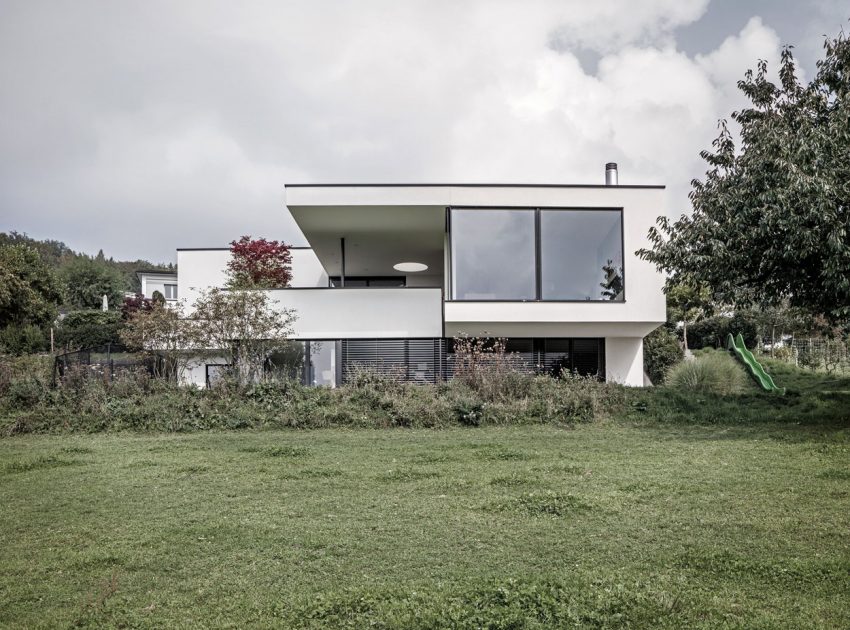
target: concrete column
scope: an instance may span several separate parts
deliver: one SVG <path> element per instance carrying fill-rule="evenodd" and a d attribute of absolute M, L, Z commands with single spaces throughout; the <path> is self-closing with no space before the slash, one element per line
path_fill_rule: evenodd
<path fill-rule="evenodd" d="M 643 386 L 644 382 L 643 371 L 643 339 L 639 337 L 607 337 L 605 342 L 606 380 L 630 386 Z"/>

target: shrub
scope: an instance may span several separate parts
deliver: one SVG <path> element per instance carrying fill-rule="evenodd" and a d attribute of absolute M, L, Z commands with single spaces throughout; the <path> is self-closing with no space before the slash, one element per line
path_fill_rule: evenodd
<path fill-rule="evenodd" d="M 527 396 L 534 377 L 530 372 L 530 366 L 524 365 L 518 355 L 506 352 L 506 340 L 501 338 L 491 339 L 456 337 L 454 341 L 455 358 L 454 369 L 454 380 L 464 384 L 488 402 L 503 402 L 516 400 Z"/>
<path fill-rule="evenodd" d="M 553 422 L 566 423 L 578 421 L 587 422 L 607 416 L 621 408 L 625 400 L 624 388 L 616 384 L 601 382 L 592 376 L 585 376 L 564 374 L 559 380 L 544 376 L 534 378 L 534 388 L 529 400 L 532 416 L 542 422 Z"/>
<path fill-rule="evenodd" d="M 740 394 L 748 388 L 748 377 L 743 367 L 727 353 L 723 351 L 703 352 L 692 360 L 683 362 L 671 369 L 667 378 L 667 383 L 669 387 L 685 392 L 711 393 L 721 395 Z"/>
<path fill-rule="evenodd" d="M 13 381 L 6 392 L 5 397 L 8 406 L 13 409 L 25 409 L 30 408 L 40 403 L 44 395 L 44 389 L 40 383 L 34 379 L 24 379 Z"/>
<path fill-rule="evenodd" d="M 99 347 L 109 344 L 120 344 L 119 334 L 122 327 L 122 320 L 121 313 L 117 311 L 85 310 L 68 313 L 62 320 L 58 332 L 57 340 L 60 345 L 70 350 Z"/>
<path fill-rule="evenodd" d="M 553 423 L 564 424 L 594 420 L 622 409 L 625 396 L 624 387 L 600 382 L 592 377 L 567 376 L 561 379 L 520 374 L 506 376 L 507 382 L 522 383 L 515 396 L 498 395 L 486 386 L 481 387 L 491 401 L 459 379 L 448 383 L 413 385 L 364 369 L 352 373 L 350 383 L 339 388 L 307 387 L 292 381 L 262 381 L 247 388 L 223 386 L 207 390 L 178 386 L 170 381 L 150 378 L 144 370 L 120 372 L 111 381 L 93 366 L 70 366 L 56 389 L 50 389 L 49 371 L 33 364 L 27 372 L 16 367 L 10 378 L 9 391 L 1 400 L 8 413 L 0 417 L 0 430 L 6 434 L 63 430 L 88 431 L 124 430 L 173 432 L 212 429 L 258 428 L 265 426 L 311 428 L 338 426 L 379 428 L 392 427 L 435 427 Z"/>
<path fill-rule="evenodd" d="M 645 337 L 643 348 L 645 369 L 654 385 L 659 385 L 663 383 L 669 370 L 683 359 L 684 352 L 675 333 L 663 326 L 655 330 Z"/>
<path fill-rule="evenodd" d="M 16 356 L 35 353 L 45 351 L 48 346 L 47 337 L 42 329 L 37 326 L 31 325 L 23 325 L 11 324 L 0 330 L 0 351 Z"/>

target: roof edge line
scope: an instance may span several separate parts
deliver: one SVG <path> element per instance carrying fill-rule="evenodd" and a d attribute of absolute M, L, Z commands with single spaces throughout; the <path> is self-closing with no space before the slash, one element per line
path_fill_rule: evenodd
<path fill-rule="evenodd" d="M 180 247 L 175 249 L 175 251 L 229 251 L 232 249 L 229 247 Z M 293 250 L 310 250 L 314 248 L 308 246 L 288 246 L 288 249 Z"/>
<path fill-rule="evenodd" d="M 284 184 L 284 188 L 303 188 L 307 187 L 328 188 L 353 187 L 351 188 L 368 187 L 376 188 L 385 187 L 396 187 L 400 188 L 421 187 L 425 188 L 444 187 L 489 188 L 580 188 L 629 189 L 666 189 L 666 185 L 628 184 L 621 184 L 614 186 L 610 186 L 603 184 L 540 184 L 522 183 L 518 184 L 496 183 L 313 183 L 295 183 L 293 184 Z"/>

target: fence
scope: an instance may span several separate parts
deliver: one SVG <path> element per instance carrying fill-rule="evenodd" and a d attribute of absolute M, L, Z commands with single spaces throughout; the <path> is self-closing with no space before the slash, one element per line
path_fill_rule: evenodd
<path fill-rule="evenodd" d="M 784 342 L 771 350 L 764 351 L 765 353 L 795 365 L 815 371 L 825 371 L 829 373 L 850 373 L 850 341 L 839 339 L 817 338 L 793 338 Z"/>
<path fill-rule="evenodd" d="M 154 360 L 149 357 L 144 357 L 127 351 L 126 347 L 116 344 L 107 345 L 79 350 L 62 354 L 55 358 L 53 373 L 53 382 L 54 386 L 63 379 L 70 369 L 83 369 L 87 376 L 95 376 L 112 381 L 118 373 L 144 368 L 150 375 L 154 374 Z"/>

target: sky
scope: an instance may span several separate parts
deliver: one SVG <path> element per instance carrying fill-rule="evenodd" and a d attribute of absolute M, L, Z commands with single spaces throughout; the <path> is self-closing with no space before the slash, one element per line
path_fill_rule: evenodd
<path fill-rule="evenodd" d="M 745 104 L 735 83 L 762 58 L 775 70 L 783 44 L 793 45 L 803 78 L 812 78 L 825 36 L 849 29 L 850 4 L 832 0 L 385 0 L 239 1 L 198 0 L 0 1 L 0 230 L 59 240 L 78 250 L 126 259 L 174 262 L 177 247 L 221 247 L 244 234 L 306 245 L 284 206 L 284 184 L 341 182 L 604 183 L 604 163 L 618 162 L 621 184 L 667 184 L 669 206 L 658 211 L 674 218 L 689 210 L 690 181 L 706 171 L 699 155 L 717 134 L 717 122 Z"/>

